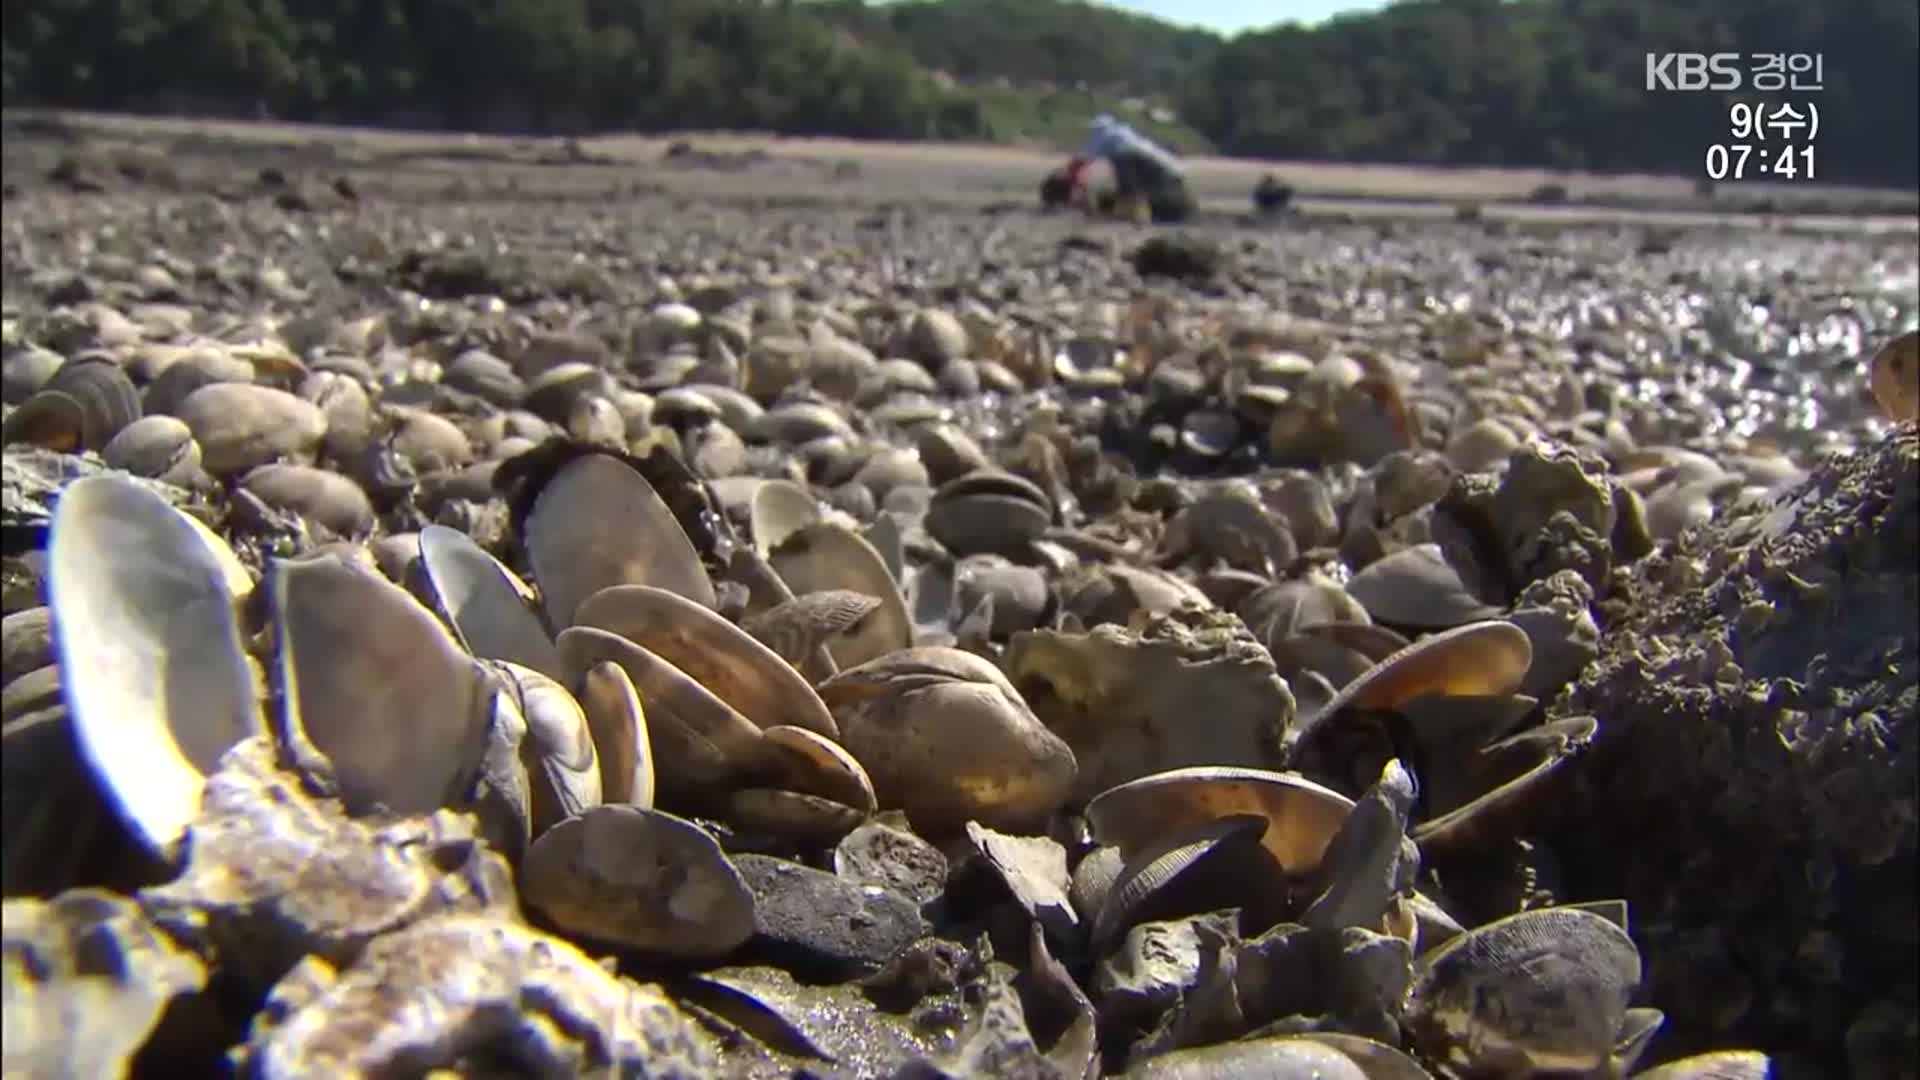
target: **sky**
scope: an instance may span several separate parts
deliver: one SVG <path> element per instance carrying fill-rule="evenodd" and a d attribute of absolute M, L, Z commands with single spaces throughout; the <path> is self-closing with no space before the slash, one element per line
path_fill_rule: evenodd
<path fill-rule="evenodd" d="M 1251 28 L 1259 28 L 1282 22 L 1316 23 L 1345 12 L 1376 10 L 1387 5 L 1385 0 L 1105 0 L 1112 6 L 1128 9 L 1172 22 L 1200 26 L 1228 34 Z"/>

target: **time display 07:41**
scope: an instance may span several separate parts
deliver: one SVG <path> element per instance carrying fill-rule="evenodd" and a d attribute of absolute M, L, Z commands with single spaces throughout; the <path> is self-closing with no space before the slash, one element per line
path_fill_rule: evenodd
<path fill-rule="evenodd" d="M 1816 171 L 1816 157 L 1814 144 L 1757 145 L 1756 144 L 1709 144 L 1705 156 L 1706 177 L 1715 181 L 1739 181 L 1753 179 L 1814 180 Z"/>

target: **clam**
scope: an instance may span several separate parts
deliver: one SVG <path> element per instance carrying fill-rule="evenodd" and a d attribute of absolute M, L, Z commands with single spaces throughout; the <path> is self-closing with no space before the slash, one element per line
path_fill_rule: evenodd
<path fill-rule="evenodd" d="M 1201 766 L 1177 769 L 1133 780 L 1102 792 L 1087 805 L 1085 815 L 1098 842 L 1117 846 L 1125 856 L 1141 851 L 1173 831 L 1241 814 L 1263 817 L 1269 822 L 1261 843 L 1289 875 L 1305 874 L 1318 866 L 1328 846 L 1355 805 L 1351 799 L 1296 774 L 1245 768 Z"/>
<path fill-rule="evenodd" d="M 66 361 L 35 393 L 9 414 L 0 430 L 0 443 L 28 442 L 51 449 L 69 451 L 100 451 L 124 429 L 142 417 L 141 400 L 129 377 L 116 361 L 104 355 L 82 355 Z"/>
<path fill-rule="evenodd" d="M 464 533 L 441 525 L 428 525 L 417 534 L 416 591 L 446 622 L 460 642 L 474 657 L 512 662 L 556 679 L 564 673 L 557 651 L 528 601 L 533 591 Z"/>
<path fill-rule="evenodd" d="M 1417 1045 L 1436 1060 L 1465 1071 L 1522 1074 L 1538 1071 L 1578 1071 L 1598 1068 L 1609 1059 L 1642 975 L 1640 956 L 1626 932 L 1603 917 L 1584 911 L 1548 908 L 1524 912 L 1469 931 L 1423 956 L 1407 1015 L 1408 1031 Z"/>
<path fill-rule="evenodd" d="M 579 678 L 578 700 L 586 716 L 600 767 L 603 799 L 609 803 L 625 803 L 649 809 L 653 805 L 655 786 L 654 760 L 644 710 L 634 684 L 619 664 L 604 660 L 588 665 Z"/>
<path fill-rule="evenodd" d="M 843 590 L 880 598 L 879 607 L 825 643 L 836 665 L 845 670 L 913 644 L 913 624 L 900 589 L 880 555 L 857 532 L 826 521 L 801 528 L 787 537 L 769 558 L 772 566 L 796 597 L 829 590 Z"/>
<path fill-rule="evenodd" d="M 583 708 L 561 683 L 539 672 L 504 660 L 493 664 L 505 692 L 512 697 L 526 723 L 526 735 L 520 746 L 520 756 L 529 778 L 530 822 L 535 837 L 559 822 L 601 804 L 603 792 L 601 770 L 588 720 Z"/>
<path fill-rule="evenodd" d="M 1232 814 L 1165 832 L 1160 840 L 1141 848 L 1127 860 L 1107 890 L 1091 929 L 1095 948 L 1102 948 L 1133 925 L 1241 906 L 1243 926 L 1262 930 L 1279 920 L 1286 893 L 1283 872 L 1261 841 L 1271 822 L 1258 814 Z"/>
<path fill-rule="evenodd" d="M 73 481 L 57 505 L 50 536 L 49 581 L 57 646 L 73 723 L 82 753 L 125 818 L 153 850 L 168 853 L 197 813 L 205 780 L 227 749 L 264 728 L 235 608 L 235 559 L 216 538 L 147 489 L 112 474 Z"/>
<path fill-rule="evenodd" d="M 722 956 L 745 942 L 754 933 L 754 901 L 748 886 L 711 836 L 687 821 L 659 811 L 609 803 L 557 824 L 535 840 L 522 867 L 521 886 L 526 902 L 561 929 L 599 942 L 679 957 L 702 958 Z"/>
<path fill-rule="evenodd" d="M 1041 536 L 1053 520 L 1052 502 L 1037 486 L 1010 473 L 992 469 L 978 469 L 950 480 L 935 491 L 925 522 L 928 532 L 957 555 L 988 553 L 1021 556 L 1027 544 Z"/>
<path fill-rule="evenodd" d="M 1734 1050 L 1709 1052 L 1674 1061 L 1634 1074 L 1635 1080 L 1768 1080 L 1777 1074 L 1768 1055 L 1757 1051 Z"/>
<path fill-rule="evenodd" d="M 944 648 L 903 649 L 841 672 L 817 687 L 839 724 L 842 742 L 869 773 L 881 805 L 904 809 L 916 828 L 934 835 L 961 829 L 969 819 L 1006 832 L 1036 826 L 1064 802 L 1075 775 L 1074 757 L 1067 745 L 1040 723 L 1010 682 L 993 665 L 971 654 Z"/>
<path fill-rule="evenodd" d="M 1467 695 L 1507 695 L 1518 689 L 1532 661 L 1531 641 L 1519 627 L 1502 620 L 1490 620 L 1466 625 L 1422 639 L 1383 660 L 1342 688 L 1337 696 L 1318 713 L 1306 718 L 1290 732 L 1290 746 L 1297 751 L 1344 709 L 1379 710 L 1392 709 L 1425 694 Z"/>
<path fill-rule="evenodd" d="M 201 469 L 201 451 L 190 430 L 182 421 L 170 416 L 153 415 L 141 417 L 121 429 L 101 450 L 102 458 L 110 467 L 127 471 L 135 475 L 184 484 L 190 482 Z"/>
<path fill-rule="evenodd" d="M 757 614 L 743 617 L 740 627 L 782 659 L 808 675 L 815 662 L 816 652 L 835 638 L 854 629 L 883 604 L 880 598 L 849 590 L 840 589 L 813 592 L 787 600 Z M 835 667 L 819 677 L 824 678 L 834 673 Z"/>
<path fill-rule="evenodd" d="M 1221 559 L 1237 567 L 1265 575 L 1283 574 L 1299 556 L 1296 541 L 1284 525 L 1273 520 L 1251 495 L 1235 491 L 1222 491 L 1200 498 L 1173 517 L 1162 540 L 1163 560 L 1177 561 L 1192 555 L 1208 560 Z"/>
<path fill-rule="evenodd" d="M 366 569 L 334 556 L 275 562 L 270 576 L 284 710 L 281 737 L 305 769 L 332 779 L 351 814 L 382 808 L 391 813 L 426 813 L 450 803 L 471 783 L 483 752 L 492 695 L 484 673 L 436 617 L 403 590 Z"/>
<path fill-rule="evenodd" d="M 616 458 L 602 454 L 584 454 L 564 464 L 538 492 L 524 521 L 523 544 L 541 590 L 548 621 L 555 627 L 571 627 L 579 605 L 600 590 L 614 585 L 645 584 L 672 591 L 711 609 L 717 600 L 698 553 L 666 503 L 642 475 Z"/>
<path fill-rule="evenodd" d="M 1470 589 L 1436 543 L 1420 543 L 1388 555 L 1366 566 L 1347 583 L 1347 590 L 1379 622 L 1416 629 L 1445 629 L 1496 616 L 1500 610 L 1480 599 Z"/>
<path fill-rule="evenodd" d="M 815 692 L 791 665 L 726 619 L 678 594 L 643 585 L 624 585 L 601 590 L 581 604 L 576 613 L 576 624 L 615 633 L 649 650 L 690 677 L 746 717 L 763 727 L 783 725 L 808 729 L 831 738 L 838 734 L 832 717 Z"/>
<path fill-rule="evenodd" d="M 327 419 L 318 407 L 283 390 L 245 383 L 211 383 L 193 391 L 179 405 L 175 415 L 188 425 L 201 448 L 204 467 L 215 476 L 234 475 L 279 459 L 302 464 L 312 459 L 327 431 Z"/>
<path fill-rule="evenodd" d="M 715 786 L 725 783 L 739 771 L 762 763 L 764 751 L 759 727 L 658 655 L 616 634 L 592 627 L 572 627 L 562 632 L 555 641 L 571 682 L 577 683 L 588 669 L 605 660 L 621 666 L 644 704 L 656 780 L 663 794 L 678 798 L 698 798 Z"/>

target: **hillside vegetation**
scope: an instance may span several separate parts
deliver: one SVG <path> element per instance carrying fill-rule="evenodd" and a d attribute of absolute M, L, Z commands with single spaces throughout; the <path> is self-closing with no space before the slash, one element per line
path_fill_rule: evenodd
<path fill-rule="evenodd" d="M 884 138 L 1072 142 L 1092 112 L 1113 108 L 1183 149 L 1281 158 L 1699 173 L 1707 144 L 1729 141 L 1725 95 L 1645 92 L 1644 55 L 1662 51 L 1823 54 L 1824 90 L 1792 97 L 1820 106 L 1819 180 L 1913 186 L 1920 178 L 1920 6 L 1904 0 L 1412 0 L 1311 28 L 1282 26 L 1229 39 L 1074 0 L 921 0 L 871 5 L 855 0 L 9 0 L 0 10 L 0 86 L 6 102 L 521 132 L 726 128 Z"/>

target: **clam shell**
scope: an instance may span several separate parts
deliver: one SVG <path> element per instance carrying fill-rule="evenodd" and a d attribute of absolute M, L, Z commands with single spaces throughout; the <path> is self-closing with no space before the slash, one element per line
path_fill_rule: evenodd
<path fill-rule="evenodd" d="M 678 594 L 643 585 L 622 585 L 603 590 L 584 601 L 576 611 L 576 623 L 618 634 L 658 655 L 762 728 L 783 725 L 808 729 L 832 739 L 838 736 L 837 725 L 817 694 L 791 665 L 732 623 Z"/>
<path fill-rule="evenodd" d="M 596 941 L 685 958 L 721 957 L 746 941 L 754 932 L 754 900 L 745 882 L 712 837 L 690 822 L 656 810 L 609 803 L 560 823 L 535 840 L 521 869 L 521 891 L 527 902 L 564 931 Z"/>
<path fill-rule="evenodd" d="M 827 643 L 828 652 L 841 670 L 854 667 L 893 651 L 912 647 L 914 626 L 899 588 L 880 555 L 857 533 L 836 524 L 822 522 L 802 528 L 791 535 L 769 556 L 772 566 L 797 597 L 828 590 L 845 590 L 879 598 L 880 606 L 859 623 Z"/>
<path fill-rule="evenodd" d="M 867 817 L 863 813 L 838 801 L 803 792 L 764 788 L 741 788 L 729 794 L 726 805 L 728 820 L 741 827 L 757 832 L 785 838 L 806 846 L 834 844 L 858 827 Z"/>
<path fill-rule="evenodd" d="M 591 666 L 602 661 L 613 661 L 625 671 L 645 706 L 656 777 L 662 791 L 693 796 L 724 782 L 735 773 L 765 761 L 760 729 L 694 680 L 657 655 L 619 635 L 593 627 L 571 627 L 555 639 L 563 661 L 575 682 Z"/>
<path fill-rule="evenodd" d="M 372 571 L 331 555 L 294 561 L 275 560 L 270 578 L 284 708 L 282 739 L 307 768 L 332 777 L 350 814 L 381 808 L 397 814 L 429 813 L 451 802 L 471 783 L 485 749 L 491 698 L 489 680 L 438 619 L 406 592 Z"/>
<path fill-rule="evenodd" d="M 525 599 L 531 591 L 508 569 L 462 532 L 440 525 L 428 525 L 418 533 L 417 547 L 422 597 L 447 623 L 463 646 L 478 658 L 513 662 L 554 679 L 564 675 L 558 652 Z"/>
<path fill-rule="evenodd" d="M 1368 1080 L 1433 1080 L 1432 1075 L 1413 1058 L 1395 1047 L 1365 1037 L 1339 1032 L 1322 1031 L 1301 1033 L 1297 1038 L 1322 1044 L 1341 1052 L 1358 1064 Z"/>
<path fill-rule="evenodd" d="M 9 415 L 0 433 L 0 443 L 29 442 L 55 450 L 74 451 L 100 451 L 125 428 L 142 417 L 140 397 L 126 373 L 114 359 L 98 355 L 82 355 L 66 361 L 44 385 Z"/>
<path fill-rule="evenodd" d="M 201 464 L 201 451 L 188 426 L 172 416 L 152 415 L 137 419 L 120 430 L 101 450 L 102 459 L 112 468 L 122 469 L 139 476 L 182 482 L 197 472 Z"/>
<path fill-rule="evenodd" d="M 836 742 L 810 729 L 787 726 L 765 728 L 763 735 L 772 766 L 784 786 L 831 799 L 869 815 L 877 811 L 878 804 L 871 780 L 863 766 L 845 749 Z"/>
<path fill-rule="evenodd" d="M 696 550 L 670 509 L 643 476 L 620 461 L 603 454 L 587 454 L 564 465 L 540 491 L 524 523 L 523 543 L 543 597 L 549 624 L 561 628 L 572 626 L 578 606 L 603 588 L 629 584 L 650 585 L 672 591 L 711 609 L 717 603 L 713 588 Z"/>
<path fill-rule="evenodd" d="M 1381 558 L 1361 569 L 1347 584 L 1347 590 L 1379 622 L 1419 629 L 1446 629 L 1497 616 L 1500 610 L 1472 593 L 1436 543 L 1421 543 Z"/>
<path fill-rule="evenodd" d="M 600 765 L 603 801 L 610 803 L 624 803 L 651 809 L 655 792 L 654 763 L 644 709 L 634 685 L 623 667 L 608 660 L 590 664 L 580 677 L 578 699 L 586 715 Z"/>
<path fill-rule="evenodd" d="M 493 665 L 500 674 L 504 690 L 516 700 L 528 729 L 519 751 L 529 779 L 530 818 L 533 835 L 537 836 L 558 822 L 601 804 L 603 791 L 600 767 L 586 713 L 563 684 L 539 672 L 504 660 Z"/>
<path fill-rule="evenodd" d="M 1144 847 L 1128 859 L 1106 894 L 1093 924 L 1092 937 L 1098 950 L 1138 923 L 1180 917 L 1231 906 L 1252 905 L 1268 909 L 1251 915 L 1253 924 L 1264 927 L 1278 920 L 1279 907 L 1262 899 L 1284 899 L 1284 879 L 1260 841 L 1271 822 L 1259 814 L 1234 814 L 1167 833 L 1160 842 Z"/>
<path fill-rule="evenodd" d="M 854 628 L 882 604 L 880 598 L 848 590 L 825 590 L 792 598 L 756 615 L 745 617 L 739 626 L 780 657 L 797 668 L 803 668 L 811 662 L 814 652 L 836 637 Z"/>
<path fill-rule="evenodd" d="M 784 480 L 768 479 L 758 485 L 751 500 L 750 525 L 755 545 L 764 557 L 795 532 L 820 520 L 822 515 L 819 504 L 804 487 Z"/>
<path fill-rule="evenodd" d="M 1532 643 L 1521 628 L 1502 619 L 1465 625 L 1422 639 L 1383 660 L 1346 685 L 1322 711 L 1302 719 L 1289 734 L 1292 745 L 1300 746 L 1318 729 L 1345 709 L 1387 710 L 1427 694 L 1495 696 L 1513 694 L 1519 687 L 1532 663 Z"/>
<path fill-rule="evenodd" d="M 1434 1058 L 1472 1072 L 1584 1071 L 1604 1064 L 1613 1048 L 1642 975 L 1640 957 L 1629 935 L 1606 919 L 1585 911 L 1549 908 L 1523 912 L 1477 928 L 1424 955 L 1409 1006 L 1408 1028 L 1419 1047 Z"/>
<path fill-rule="evenodd" d="M 1289 874 L 1303 874 L 1317 867 L 1330 842 L 1355 804 L 1349 798 L 1295 774 L 1239 767 L 1193 766 L 1142 777 L 1106 790 L 1089 802 L 1085 814 L 1099 843 L 1117 845 L 1128 857 L 1153 844 L 1172 831 L 1239 814 L 1263 816 L 1270 822 L 1261 842 Z"/>
<path fill-rule="evenodd" d="M 154 851 L 167 853 L 197 815 L 203 783 L 229 747 L 265 729 L 242 642 L 230 576 L 238 560 L 221 544 L 158 496 L 128 479 L 110 474 L 74 481 L 60 499 L 50 528 L 49 589 L 61 670 L 67 673 L 66 694 L 82 753 L 121 812 Z"/>

